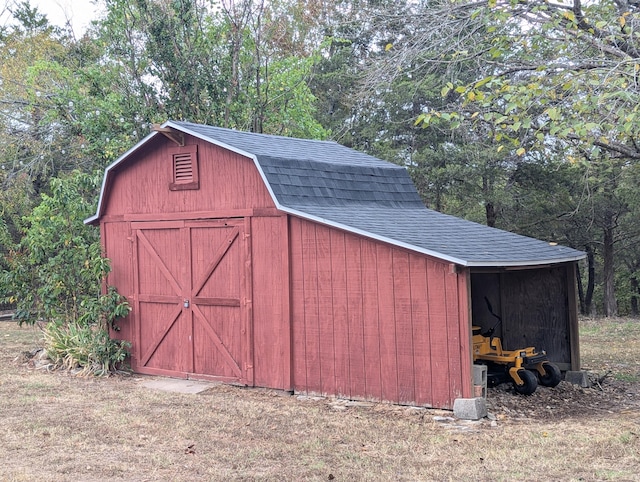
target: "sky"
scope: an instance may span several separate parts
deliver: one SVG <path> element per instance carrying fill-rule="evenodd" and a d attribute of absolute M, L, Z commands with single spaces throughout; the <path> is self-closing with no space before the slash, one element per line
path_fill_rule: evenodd
<path fill-rule="evenodd" d="M 50 23 L 63 27 L 66 23 L 66 19 L 69 19 L 73 27 L 76 38 L 81 37 L 91 21 L 98 18 L 101 8 L 95 5 L 94 0 L 30 0 L 31 5 L 37 7 L 40 12 L 46 15 Z M 24 0 L 0 0 L 0 13 L 4 11 L 7 6 L 11 6 L 16 2 L 20 2 Z"/>

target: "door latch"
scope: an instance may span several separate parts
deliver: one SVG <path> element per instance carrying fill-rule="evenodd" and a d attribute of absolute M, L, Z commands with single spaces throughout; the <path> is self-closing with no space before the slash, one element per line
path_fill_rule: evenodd
<path fill-rule="evenodd" d="M 185 299 L 183 304 L 184 308 L 189 308 L 190 304 L 189 300 L 187 299 Z"/>

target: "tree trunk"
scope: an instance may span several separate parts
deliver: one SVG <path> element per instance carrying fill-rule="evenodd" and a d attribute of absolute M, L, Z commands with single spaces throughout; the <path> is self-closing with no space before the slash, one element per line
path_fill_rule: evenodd
<path fill-rule="evenodd" d="M 485 211 L 487 226 L 491 227 L 495 227 L 497 219 L 497 211 L 495 206 L 493 202 L 488 200 L 493 196 L 493 186 L 491 181 L 484 175 L 482 180 L 483 186 L 483 193 L 485 201 Z"/>
<path fill-rule="evenodd" d="M 225 104 L 224 117 L 224 127 L 228 128 L 231 127 L 231 109 L 239 82 L 239 61 L 241 42 L 239 28 L 234 24 L 232 25 L 231 42 L 231 77 L 229 85 L 227 87 L 227 96 Z"/>
<path fill-rule="evenodd" d="M 584 305 L 584 309 L 583 314 L 588 315 L 592 315 L 593 313 L 592 308 L 593 296 L 595 285 L 595 258 L 594 253 L 592 247 L 588 245 L 585 249 L 587 254 L 587 289 L 585 294 Z"/>
<path fill-rule="evenodd" d="M 603 267 L 604 309 L 604 315 L 608 317 L 618 316 L 618 309 L 615 295 L 614 244 L 614 215 L 610 210 L 606 210 L 604 219 Z"/>
<path fill-rule="evenodd" d="M 491 227 L 495 227 L 497 218 L 497 213 L 494 204 L 491 202 L 487 202 L 486 204 L 485 202 L 485 207 L 487 226 Z"/>
<path fill-rule="evenodd" d="M 254 25 L 253 25 L 255 49 L 254 53 L 255 93 L 255 105 L 253 109 L 252 132 L 263 133 L 263 126 L 267 101 L 267 93 L 262 91 L 262 84 L 265 83 L 265 89 L 267 89 L 269 84 L 268 72 L 268 67 L 269 63 L 268 58 L 264 60 L 264 71 L 262 65 L 263 61 L 262 56 L 262 14 L 264 7 L 264 2 L 261 2 L 257 11 L 254 15 Z"/>
<path fill-rule="evenodd" d="M 631 315 L 635 317 L 639 314 L 638 296 L 640 293 L 640 284 L 636 278 L 634 273 L 630 278 L 630 281 L 632 289 L 631 300 L 630 299 L 631 305 Z"/>
<path fill-rule="evenodd" d="M 590 246 L 586 246 L 585 249 L 587 256 L 587 284 L 586 293 L 585 291 L 579 265 L 577 266 L 576 273 L 578 294 L 580 306 L 580 313 L 585 316 L 589 316 L 592 315 L 592 304 L 595 281 L 595 262 L 593 250 Z"/>
<path fill-rule="evenodd" d="M 576 280 L 578 296 L 580 309 L 580 313 L 583 315 L 587 315 L 585 308 L 585 299 L 581 273 L 580 266 L 578 263 L 575 270 L 576 276 Z"/>

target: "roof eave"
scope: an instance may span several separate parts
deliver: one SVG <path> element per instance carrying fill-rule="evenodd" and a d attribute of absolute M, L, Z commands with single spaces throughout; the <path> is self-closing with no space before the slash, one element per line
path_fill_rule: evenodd
<path fill-rule="evenodd" d="M 105 190 L 112 170 L 126 160 L 131 155 L 139 149 L 152 138 L 159 134 L 156 132 L 152 132 L 123 154 L 108 166 L 105 170 L 97 207 L 96 214 L 84 220 L 84 224 L 95 225 L 99 220 L 102 214 L 103 205 Z"/>
<path fill-rule="evenodd" d="M 266 177 L 260 165 L 256 156 L 252 153 L 240 149 L 184 127 L 171 121 L 167 121 L 160 126 L 163 127 L 170 127 L 192 136 L 239 154 L 252 160 L 259 172 L 267 188 L 274 203 L 278 209 L 282 209 Z M 145 137 L 106 168 L 99 198 L 96 214 L 84 220 L 84 224 L 93 225 L 97 224 L 102 214 L 104 195 L 106 186 L 112 170 L 123 162 L 152 138 L 160 133 L 155 131 Z"/>
<path fill-rule="evenodd" d="M 225 143 L 218 140 L 197 132 L 184 127 L 171 121 L 167 121 L 160 127 L 170 127 L 192 136 L 213 144 L 236 153 L 252 159 L 257 163 L 256 156 L 252 153 L 239 149 L 236 147 Z"/>
<path fill-rule="evenodd" d="M 378 235 L 374 233 L 330 220 L 319 216 L 312 215 L 306 212 L 280 205 L 276 202 L 278 209 L 292 215 L 333 227 L 349 232 L 357 234 L 389 244 L 433 257 L 440 260 L 466 267 L 504 268 L 513 267 L 530 267 L 579 261 L 585 258 L 586 254 L 582 253 L 578 255 L 536 260 L 498 260 L 494 261 L 480 260 L 468 260 L 446 254 L 387 237 Z"/>
<path fill-rule="evenodd" d="M 511 267 L 517 267 L 540 266 L 552 264 L 559 264 L 579 261 L 585 258 L 587 254 L 581 253 L 583 254 L 572 256 L 566 256 L 555 258 L 551 258 L 536 260 L 513 260 L 507 261 L 503 260 L 491 261 L 476 260 L 476 261 L 471 260 L 467 262 L 467 266 L 472 267 L 483 267 L 498 268 L 502 267 L 506 268 Z"/>

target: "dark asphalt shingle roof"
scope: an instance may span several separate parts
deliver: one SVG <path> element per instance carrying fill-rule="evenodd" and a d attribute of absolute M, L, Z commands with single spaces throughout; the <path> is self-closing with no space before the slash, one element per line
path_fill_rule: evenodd
<path fill-rule="evenodd" d="M 242 154 L 254 160 L 278 208 L 296 215 L 467 266 L 522 266 L 573 261 L 584 258 L 584 253 L 570 248 L 496 229 L 427 209 L 423 204 L 405 168 L 328 141 L 318 141 L 250 133 L 184 122 L 169 121 L 163 125 L 171 127 Z"/>

